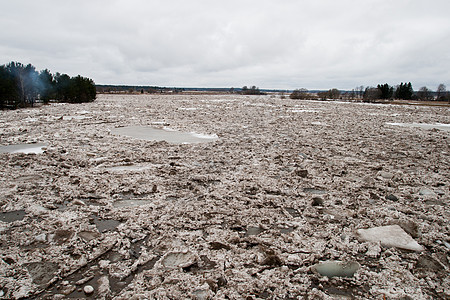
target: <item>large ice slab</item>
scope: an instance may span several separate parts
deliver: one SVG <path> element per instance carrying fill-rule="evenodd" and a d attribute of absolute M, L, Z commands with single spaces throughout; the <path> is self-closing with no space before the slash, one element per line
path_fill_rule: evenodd
<path fill-rule="evenodd" d="M 330 277 L 353 277 L 353 276 L 360 266 L 358 262 L 350 261 L 352 262 L 329 261 L 317 264 L 312 267 L 313 270 L 317 271 L 320 275 Z"/>
<path fill-rule="evenodd" d="M 396 247 L 402 249 L 410 250 L 419 252 L 424 250 L 423 246 L 419 244 L 407 233 L 398 225 L 391 225 L 387 226 L 376 227 L 367 229 L 358 229 L 357 232 L 362 240 L 370 242 L 381 242 L 382 245 L 388 247 Z"/>

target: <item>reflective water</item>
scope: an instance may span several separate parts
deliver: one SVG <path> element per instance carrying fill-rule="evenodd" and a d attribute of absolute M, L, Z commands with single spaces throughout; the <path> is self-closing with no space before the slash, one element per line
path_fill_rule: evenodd
<path fill-rule="evenodd" d="M 113 129 L 111 133 L 118 135 L 130 137 L 143 140 L 156 141 L 165 141 L 169 143 L 176 144 L 182 144 L 201 143 L 210 142 L 214 141 L 218 139 L 218 135 L 208 135 L 193 133 L 189 133 L 177 131 L 172 130 L 167 128 L 163 128 L 163 129 L 145 126 L 132 126 L 128 127 L 122 127 Z"/>
<path fill-rule="evenodd" d="M 0 153 L 20 153 L 31 154 L 29 153 L 39 154 L 43 153 L 45 148 L 47 147 L 47 144 L 41 143 L 37 143 L 33 144 L 19 144 L 3 146 L 0 146 Z"/>
<path fill-rule="evenodd" d="M 253 235 L 257 235 L 265 231 L 264 229 L 260 227 L 250 226 L 248 227 L 247 228 L 246 235 L 249 236 Z"/>
<path fill-rule="evenodd" d="M 446 131 L 450 131 L 450 124 L 442 124 L 438 123 L 434 124 L 420 123 L 385 123 L 388 125 L 398 126 L 407 127 L 415 127 L 425 129 L 437 129 Z"/>
<path fill-rule="evenodd" d="M 113 206 L 118 208 L 127 207 L 136 207 L 144 205 L 151 204 L 152 202 L 151 200 L 143 199 L 123 199 L 125 200 L 120 200 L 113 203 Z"/>
<path fill-rule="evenodd" d="M 304 188 L 304 192 L 312 194 L 316 194 L 318 195 L 325 194 L 328 192 L 325 190 L 314 188 Z"/>
<path fill-rule="evenodd" d="M 147 170 L 152 168 L 152 166 L 146 165 L 123 165 L 121 166 L 117 166 L 109 167 L 105 168 L 105 170 L 115 172 L 113 171 L 120 172 L 122 171 L 127 172 L 125 171 L 133 172 L 137 172 Z"/>
<path fill-rule="evenodd" d="M 96 216 L 92 216 L 93 221 L 97 228 L 100 233 L 104 233 L 108 231 L 114 231 L 121 223 L 121 222 L 116 220 L 110 219 L 100 219 L 100 218 Z"/>

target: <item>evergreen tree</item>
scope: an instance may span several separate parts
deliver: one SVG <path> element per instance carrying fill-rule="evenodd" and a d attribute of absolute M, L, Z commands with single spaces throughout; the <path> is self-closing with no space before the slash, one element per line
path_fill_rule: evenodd
<path fill-rule="evenodd" d="M 386 83 L 382 85 L 380 83 L 377 87 L 380 91 L 381 92 L 380 97 L 380 99 L 391 99 L 393 95 L 394 92 L 393 87 L 390 86 Z"/>
<path fill-rule="evenodd" d="M 96 88 L 92 79 L 86 78 L 79 75 L 75 77 L 71 78 L 66 74 L 57 73 L 54 75 L 47 69 L 37 72 L 34 66 L 30 64 L 25 66 L 18 62 L 12 62 L 7 65 L 0 66 L 0 109 L 10 108 L 15 109 L 20 107 L 33 106 L 37 100 L 41 100 L 46 103 L 53 99 L 57 101 L 77 103 L 94 101 L 96 97 Z"/>
<path fill-rule="evenodd" d="M 44 69 L 46 70 L 41 71 L 39 75 L 39 90 L 40 98 L 44 103 L 48 103 L 52 98 L 55 99 L 55 83 L 53 79 L 53 76 L 48 69 Z"/>
<path fill-rule="evenodd" d="M 0 109 L 11 108 L 18 108 L 20 101 L 20 96 L 19 92 L 17 79 L 13 76 L 6 66 L 0 66 Z"/>
<path fill-rule="evenodd" d="M 402 83 L 398 86 L 397 87 L 395 94 L 395 98 L 400 99 L 409 100 L 413 98 L 414 92 L 410 81 L 409 83 L 405 84 Z"/>
<path fill-rule="evenodd" d="M 59 101 L 60 102 L 65 102 L 69 100 L 70 95 L 69 94 L 70 82 L 70 78 L 71 77 L 66 74 L 64 74 L 56 73 L 54 80 L 55 82 L 55 88 L 56 92 L 55 99 Z"/>

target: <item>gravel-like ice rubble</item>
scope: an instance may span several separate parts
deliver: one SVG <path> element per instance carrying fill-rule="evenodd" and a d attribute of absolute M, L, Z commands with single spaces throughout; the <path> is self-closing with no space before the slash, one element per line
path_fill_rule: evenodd
<path fill-rule="evenodd" d="M 41 153 L 0 153 L 0 298 L 62 299 L 66 298 L 121 299 L 443 299 L 450 297 L 449 226 L 450 167 L 449 130 L 388 125 L 390 124 L 450 124 L 450 109 L 445 107 L 379 105 L 280 99 L 279 95 L 257 96 L 222 95 L 98 95 L 96 102 L 84 104 L 54 104 L 25 110 L 1 111 L 0 142 L 1 146 L 46 143 Z M 130 128 L 169 128 L 179 133 L 200 133 L 211 138 L 201 143 L 184 144 L 135 138 L 115 134 L 115 129 Z M 403 236 L 420 246 L 422 251 L 404 250 L 379 238 L 370 240 L 361 238 L 357 231 L 391 227 L 400 228 Z M 320 273 L 316 269 L 324 264 L 329 273 Z"/>

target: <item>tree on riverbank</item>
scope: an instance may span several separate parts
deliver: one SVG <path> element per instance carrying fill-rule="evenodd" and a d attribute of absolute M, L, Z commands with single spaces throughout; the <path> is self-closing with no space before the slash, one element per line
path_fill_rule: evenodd
<path fill-rule="evenodd" d="M 12 62 L 8 64 L 0 66 L 0 109 L 8 108 L 13 109 L 24 107 L 33 106 L 38 100 L 47 103 L 52 100 L 59 102 L 64 102 L 77 103 L 94 101 L 96 97 L 96 92 L 95 85 L 92 79 L 86 78 L 79 75 L 71 78 L 66 74 L 56 73 L 54 76 L 48 69 L 38 72 L 32 64 L 24 65 L 18 62 Z"/>
<path fill-rule="evenodd" d="M 250 88 L 249 88 L 246 86 L 244 86 L 241 91 L 241 94 L 246 95 L 260 95 L 265 94 L 261 92 L 258 87 L 254 86 L 253 86 Z"/>
<path fill-rule="evenodd" d="M 332 89 L 327 90 L 329 91 L 323 91 L 318 93 L 318 97 L 323 100 L 330 99 L 339 99 L 341 95 L 341 93 L 338 89 L 334 88 Z"/>
<path fill-rule="evenodd" d="M 395 92 L 395 98 L 400 99 L 406 100 L 410 100 L 413 99 L 414 92 L 412 86 L 411 82 L 407 83 L 401 83 L 397 88 Z"/>

